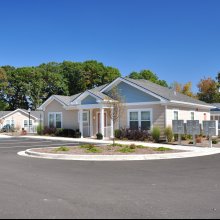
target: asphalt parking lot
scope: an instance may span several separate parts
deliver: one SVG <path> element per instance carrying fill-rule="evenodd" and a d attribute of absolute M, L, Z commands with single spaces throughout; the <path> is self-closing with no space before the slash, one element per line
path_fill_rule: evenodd
<path fill-rule="evenodd" d="M 0 218 L 18 218 L 50 218 L 99 218 L 143 218 L 220 218 L 220 155 L 214 155 L 205 157 L 181 159 L 149 161 L 97 162 L 81 161 L 71 161 L 53 160 L 30 158 L 18 156 L 16 152 L 35 147 L 73 145 L 78 143 L 44 140 L 38 140 L 26 138 L 16 138 L 4 139 L 0 138 Z"/>

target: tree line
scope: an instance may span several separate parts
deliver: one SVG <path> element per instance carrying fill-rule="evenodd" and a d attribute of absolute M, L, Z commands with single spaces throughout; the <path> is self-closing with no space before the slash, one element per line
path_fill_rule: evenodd
<path fill-rule="evenodd" d="M 21 67 L 17 68 L 12 66 L 0 66 L 0 110 L 14 110 L 18 108 L 28 109 L 29 107 L 33 110 L 35 110 L 46 100 L 52 95 L 73 95 L 98 86 L 112 82 L 116 78 L 121 76 L 120 72 L 117 68 L 106 66 L 102 63 L 95 60 L 91 60 L 83 62 L 77 62 L 65 61 L 61 63 L 55 62 L 44 63 L 38 66 L 28 67 Z M 199 93 L 195 95 L 191 91 L 192 84 L 190 82 L 184 85 L 182 85 L 176 82 L 169 86 L 165 80 L 161 80 L 156 74 L 149 70 L 143 70 L 139 72 L 132 72 L 127 76 L 134 79 L 146 79 L 163 86 L 172 88 L 179 92 L 199 99 L 210 103 L 215 102 L 220 102 L 218 92 L 220 81 L 220 75 L 219 73 L 215 80 L 209 78 L 201 80 L 198 85 Z"/>

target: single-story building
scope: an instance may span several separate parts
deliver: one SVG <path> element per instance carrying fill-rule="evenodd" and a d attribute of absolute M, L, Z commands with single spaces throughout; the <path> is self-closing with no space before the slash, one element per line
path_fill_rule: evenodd
<path fill-rule="evenodd" d="M 17 109 L 13 111 L 0 111 L 0 130 L 3 126 L 7 125 L 11 125 L 12 126 L 18 131 L 22 130 L 23 127 L 27 132 L 34 133 L 36 132 L 37 125 L 40 123 L 41 120 L 43 126 L 43 112 L 41 111 L 31 111 L 30 114 L 30 125 L 29 122 L 29 114 L 28 110 L 22 109 Z"/>
<path fill-rule="evenodd" d="M 219 133 L 220 135 L 220 103 L 213 103 L 213 107 L 214 106 L 211 110 L 210 112 L 211 114 L 210 118 L 211 116 L 211 120 L 217 120 L 218 121 L 218 125 Z"/>
<path fill-rule="evenodd" d="M 72 96 L 67 96 L 53 95 L 40 106 L 39 110 L 44 111 L 44 126 L 53 126 L 57 128 L 80 129 L 83 137 L 94 137 L 98 132 L 103 133 L 105 137 L 109 137 L 113 136 L 113 121 L 107 114 L 110 108 L 108 104 L 111 99 L 110 94 L 115 87 L 124 101 L 123 104 L 126 107 L 117 124 L 116 124 L 115 128 L 124 128 L 150 130 L 155 126 L 159 127 L 163 131 L 165 127 L 172 126 L 172 120 L 176 119 L 189 120 L 198 120 L 202 123 L 203 120 L 210 120 L 210 110 L 214 106 L 179 93 L 171 89 L 158 85 L 146 80 L 142 79 L 137 80 L 128 78 L 119 77 L 110 83 Z"/>

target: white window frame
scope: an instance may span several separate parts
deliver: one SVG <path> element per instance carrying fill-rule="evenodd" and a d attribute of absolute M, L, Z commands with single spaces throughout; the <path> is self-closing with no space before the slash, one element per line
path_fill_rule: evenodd
<path fill-rule="evenodd" d="M 15 127 L 16 121 L 13 119 L 7 119 L 6 121 L 5 119 L 4 125 L 10 124 L 8 125 L 12 126 L 10 125 L 14 124 Z M 13 121 L 14 123 L 11 122 Z M 8 122 L 10 123 L 7 123 Z"/>
<path fill-rule="evenodd" d="M 51 115 L 53 115 L 54 119 L 54 126 L 56 129 L 56 116 L 55 118 L 56 114 L 60 114 L 61 116 L 61 128 L 63 128 L 63 116 L 62 112 L 48 112 L 48 128 L 50 125 L 50 120 L 49 122 L 50 116 Z"/>
<path fill-rule="evenodd" d="M 25 127 L 25 126 L 24 122 L 27 121 L 27 123 L 26 128 L 27 126 L 28 128 L 29 124 L 29 119 L 24 119 L 23 122 L 23 127 Z M 35 120 L 31 119 L 30 120 L 31 122 L 32 120 L 32 124 L 29 126 L 32 126 L 34 125 L 34 122 L 33 121 Z"/>
<path fill-rule="evenodd" d="M 150 112 L 150 122 L 151 126 L 150 127 L 150 131 L 153 127 L 153 112 L 152 108 L 147 108 L 145 109 L 128 109 L 127 112 L 127 127 L 130 128 L 130 112 L 138 112 L 138 128 L 141 128 L 141 120 L 142 122 L 141 117 L 141 112 L 145 112 L 148 111 Z"/>

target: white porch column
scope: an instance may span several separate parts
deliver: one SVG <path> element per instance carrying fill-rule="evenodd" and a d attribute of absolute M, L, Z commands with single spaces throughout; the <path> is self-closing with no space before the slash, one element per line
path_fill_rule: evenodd
<path fill-rule="evenodd" d="M 90 137 L 93 136 L 93 109 L 90 109 Z"/>
<path fill-rule="evenodd" d="M 83 138 L 83 109 L 80 109 L 79 112 L 79 129 L 81 133 L 81 138 Z"/>
<path fill-rule="evenodd" d="M 114 128 L 113 117 L 114 111 L 113 113 L 114 109 L 115 108 L 111 108 L 110 111 L 111 111 L 111 115 L 112 115 L 110 119 L 111 125 L 110 138 L 114 138 Z"/>
<path fill-rule="evenodd" d="M 100 132 L 103 136 L 104 138 L 104 108 L 100 108 Z"/>

